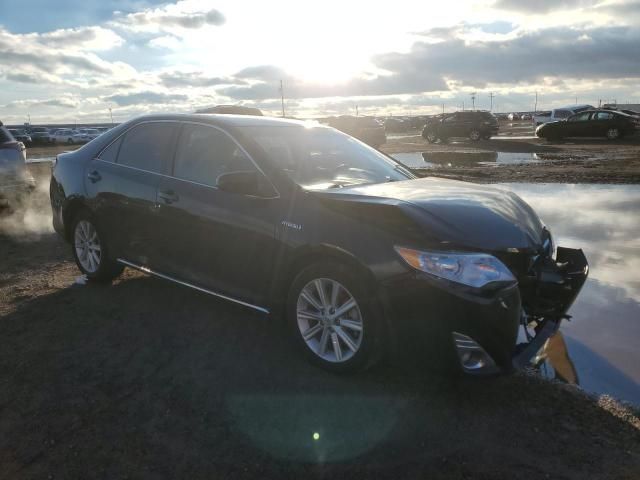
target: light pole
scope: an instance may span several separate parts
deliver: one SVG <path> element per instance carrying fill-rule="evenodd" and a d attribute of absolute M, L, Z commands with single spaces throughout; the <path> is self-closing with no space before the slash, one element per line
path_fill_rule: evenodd
<path fill-rule="evenodd" d="M 282 116 L 284 119 L 285 115 L 284 98 L 283 82 L 284 81 L 280 80 L 280 86 L 281 100 L 281 104 Z"/>

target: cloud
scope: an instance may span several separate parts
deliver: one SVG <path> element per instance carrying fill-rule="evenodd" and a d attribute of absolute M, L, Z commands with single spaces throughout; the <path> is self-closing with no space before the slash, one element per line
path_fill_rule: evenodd
<path fill-rule="evenodd" d="M 144 92 L 139 92 L 123 94 L 117 94 L 105 97 L 103 101 L 113 102 L 120 106 L 127 106 L 143 104 L 167 104 L 184 102 L 188 101 L 189 97 L 183 94 L 173 94 L 150 91 L 142 91 Z"/>
<path fill-rule="evenodd" d="M 88 50 L 102 48 L 106 38 L 117 42 L 116 38 L 121 39 L 112 32 L 98 27 L 94 28 L 59 30 L 42 34 L 13 34 L 0 27 L 0 68 L 13 74 L 12 80 L 31 83 L 36 77 L 41 82 L 61 83 L 63 75 L 71 75 L 75 81 L 87 74 L 96 75 L 134 74 L 135 70 L 128 65 L 121 62 L 107 62 Z"/>
<path fill-rule="evenodd" d="M 226 20 L 223 14 L 219 11 L 215 9 L 211 9 L 204 11 L 192 11 L 184 10 L 184 1 L 177 4 L 172 4 L 159 8 L 145 10 L 120 16 L 115 19 L 114 25 L 136 31 L 158 31 L 176 29 L 198 29 L 207 26 L 220 26 L 224 24 Z"/>
<path fill-rule="evenodd" d="M 96 26 L 89 27 L 66 29 L 62 29 L 40 34 L 29 34 L 30 37 L 45 47 L 56 48 L 62 48 L 76 50 L 106 50 L 120 46 L 124 43 L 124 39 L 111 30 Z"/>
<path fill-rule="evenodd" d="M 278 81 L 283 80 L 286 97 L 295 99 L 352 96 L 388 95 L 399 93 L 416 93 L 427 91 L 446 90 L 447 86 L 441 77 L 425 71 L 415 71 L 403 72 L 402 77 L 394 72 L 389 74 L 355 78 L 343 83 L 333 84 L 328 84 L 305 82 L 290 75 L 277 66 L 265 65 L 245 68 L 234 75 L 235 79 L 256 81 L 252 84 L 244 86 L 235 85 L 217 90 L 219 94 L 238 100 L 261 100 L 277 98 L 280 94 Z"/>
<path fill-rule="evenodd" d="M 515 11 L 526 13 L 541 14 L 547 13 L 554 10 L 567 10 L 592 6 L 598 1 L 596 0 L 538 0 L 534 2 L 518 0 L 499 0 L 494 3 L 493 7 L 499 9 Z"/>
<path fill-rule="evenodd" d="M 547 77 L 589 79 L 640 77 L 640 65 L 632 60 L 637 56 L 637 47 L 640 43 L 640 30 L 633 28 L 623 27 L 570 28 L 558 27 L 522 33 L 518 36 L 502 40 L 473 42 L 451 37 L 438 43 L 416 42 L 408 53 L 389 53 L 376 56 L 372 61 L 380 68 L 392 72 L 400 79 L 415 79 L 417 72 L 437 72 L 446 78 L 467 86 L 483 87 L 489 84 L 535 84 Z"/>
<path fill-rule="evenodd" d="M 73 98 L 65 97 L 50 99 L 39 100 L 41 99 L 36 99 L 18 100 L 10 102 L 3 106 L 3 108 L 11 109 L 20 108 L 47 107 L 58 107 L 71 109 L 78 107 L 78 100 Z"/>
<path fill-rule="evenodd" d="M 208 87 L 227 84 L 236 84 L 236 85 L 244 83 L 241 79 L 224 77 L 209 76 L 201 72 L 172 71 L 159 74 L 159 78 L 164 85 L 170 88 L 179 87 Z"/>

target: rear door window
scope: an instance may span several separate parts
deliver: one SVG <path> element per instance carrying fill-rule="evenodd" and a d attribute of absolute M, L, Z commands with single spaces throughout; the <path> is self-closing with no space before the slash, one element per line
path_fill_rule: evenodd
<path fill-rule="evenodd" d="M 613 114 L 612 114 L 608 112 L 597 112 L 595 115 L 595 119 L 598 120 L 609 120 L 613 118 Z"/>
<path fill-rule="evenodd" d="M 152 122 L 148 123 L 144 123 L 133 128 L 126 133 L 122 142 L 116 163 L 146 171 L 158 173 L 164 173 L 167 169 L 168 162 L 173 151 L 174 137 L 176 129 L 176 124 L 172 122 Z"/>
<path fill-rule="evenodd" d="M 179 142 L 175 157 L 173 175 L 177 178 L 211 186 L 216 186 L 218 177 L 223 174 L 238 171 L 247 171 L 256 170 L 255 166 L 238 145 L 225 133 L 215 128 L 209 126 L 186 124 L 183 129 Z"/>
<path fill-rule="evenodd" d="M 571 117 L 571 112 L 568 110 L 559 110 L 555 111 L 555 118 L 568 118 L 570 115 Z"/>

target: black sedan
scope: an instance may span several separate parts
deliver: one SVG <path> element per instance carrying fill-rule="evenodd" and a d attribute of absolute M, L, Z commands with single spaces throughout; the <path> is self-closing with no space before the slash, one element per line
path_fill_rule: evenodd
<path fill-rule="evenodd" d="M 569 137 L 605 137 L 611 141 L 636 132 L 640 129 L 640 122 L 637 118 L 619 111 L 605 110 L 587 110 L 571 116 L 564 121 L 552 122 L 540 125 L 536 130 L 536 136 L 550 140 L 558 140 Z"/>
<path fill-rule="evenodd" d="M 337 130 L 315 124 L 261 117 L 221 115 L 167 115 L 141 117 L 116 127 L 76 151 L 59 155 L 53 172 L 50 193 L 55 228 L 70 244 L 79 269 L 93 282 L 109 282 L 128 266 L 270 315 L 275 321 L 283 318 L 291 338 L 312 361 L 335 372 L 365 368 L 389 352 L 403 350 L 408 340 L 443 353 L 468 373 L 491 373 L 525 364 L 557 329 L 584 282 L 589 268 L 581 250 L 555 248 L 551 234 L 531 208 L 512 192 L 485 186 L 434 178 L 416 178 L 407 168 L 386 155 Z M 519 328 L 530 342 L 516 345 Z"/>

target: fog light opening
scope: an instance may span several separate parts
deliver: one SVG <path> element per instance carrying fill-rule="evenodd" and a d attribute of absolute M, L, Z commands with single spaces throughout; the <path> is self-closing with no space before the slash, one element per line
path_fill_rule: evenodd
<path fill-rule="evenodd" d="M 475 372 L 486 371 L 487 369 L 494 370 L 496 366 L 493 360 L 475 340 L 468 336 L 454 331 L 452 334 L 457 354 L 462 368 L 467 372 Z"/>

